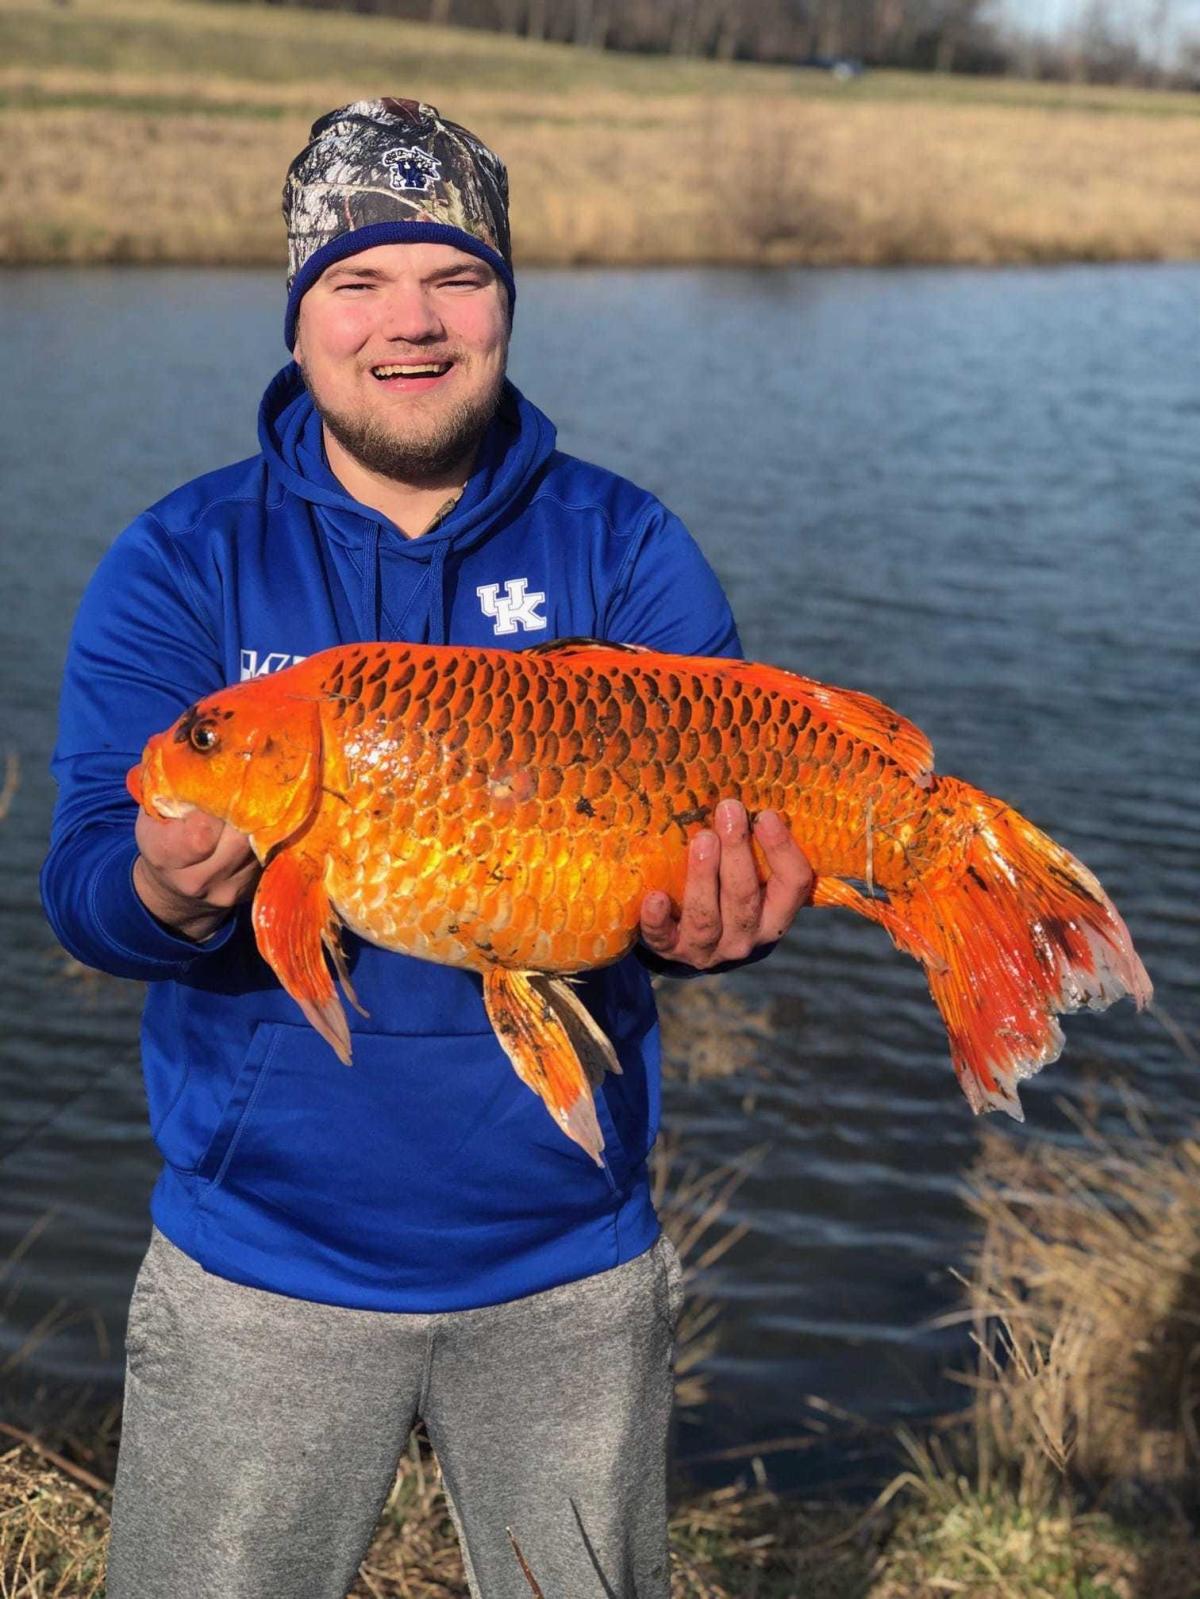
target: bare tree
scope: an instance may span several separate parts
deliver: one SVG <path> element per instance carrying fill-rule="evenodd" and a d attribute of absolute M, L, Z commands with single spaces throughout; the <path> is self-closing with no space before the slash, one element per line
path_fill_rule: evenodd
<path fill-rule="evenodd" d="M 1162 83 L 1167 75 L 1167 41 L 1172 19 L 1173 0 L 1148 0 L 1146 20 L 1150 74 L 1153 81 Z"/>

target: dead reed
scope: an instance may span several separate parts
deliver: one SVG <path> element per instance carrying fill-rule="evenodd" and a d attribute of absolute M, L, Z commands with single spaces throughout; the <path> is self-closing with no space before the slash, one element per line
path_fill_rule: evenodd
<path fill-rule="evenodd" d="M 982 1238 L 968 1277 L 970 1309 L 981 1365 L 973 1381 L 973 1425 L 979 1486 L 986 1494 L 998 1479 L 1016 1488 L 1026 1509 L 1045 1507 L 1066 1483 L 1100 1506 L 1139 1499 L 1195 1511 L 1200 1505 L 1200 1127 L 1168 1142 L 1154 1136 L 1133 1104 L 1123 1128 L 1105 1131 L 1094 1111 L 1077 1115 L 1078 1144 L 1020 1141 L 987 1132 L 970 1202 L 982 1224 Z"/>
<path fill-rule="evenodd" d="M 102 1593 L 108 1518 L 104 1500 L 26 1443 L 5 1446 L 0 1454 L 0 1596 L 4 1599 L 93 1599 Z"/>

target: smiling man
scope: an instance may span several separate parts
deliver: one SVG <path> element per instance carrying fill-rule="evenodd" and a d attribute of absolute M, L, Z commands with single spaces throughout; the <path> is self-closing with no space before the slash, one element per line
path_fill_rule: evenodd
<path fill-rule="evenodd" d="M 412 244 L 380 244 L 326 270 L 304 297 L 294 353 L 324 427 L 327 458 L 337 478 L 357 494 L 395 494 L 397 486 L 418 487 L 429 496 L 462 488 L 463 472 L 497 410 L 503 389 L 508 342 L 508 298 L 493 268 L 450 244 L 420 242 Z"/>
<path fill-rule="evenodd" d="M 247 913 L 259 867 L 243 835 L 199 812 L 177 821 L 136 814 L 123 782 L 146 740 L 202 695 L 342 642 L 379 639 L 513 648 L 579 634 L 697 655 L 740 651 L 721 588 L 684 527 L 648 492 L 557 450 L 552 424 L 504 377 L 514 302 L 504 166 L 474 136 L 415 101 L 359 101 L 319 120 L 283 191 L 291 261 L 285 333 L 295 357 L 266 390 L 258 455 L 176 489 L 117 538 L 84 596 L 68 656 L 55 770 L 61 788 L 42 893 L 59 938 L 81 961 L 150 983 L 141 1040 L 151 1126 L 164 1163 L 151 1202 L 154 1226 L 130 1310 L 125 1410 L 107 1591 L 110 1599 L 341 1599 L 353 1580 L 412 1425 L 424 1420 L 441 1464 L 475 1596 L 526 1599 L 528 1588 L 507 1539 L 510 1527 L 545 1592 L 566 1599 L 666 1599 L 666 1444 L 680 1271 L 651 1206 L 646 1162 L 659 1122 L 659 1040 L 648 972 L 703 970 L 765 952 L 807 896 L 811 874 L 779 818 L 764 812 L 753 826 L 771 878 L 760 888 L 745 812 L 724 801 L 693 840 L 683 903 L 648 896 L 638 950 L 580 985 L 622 1063 L 596 1092 L 604 1168 L 563 1137 L 512 1070 L 486 1017 L 478 978 L 345 939 L 358 999 L 352 1069 L 341 1067 L 259 959 Z"/>

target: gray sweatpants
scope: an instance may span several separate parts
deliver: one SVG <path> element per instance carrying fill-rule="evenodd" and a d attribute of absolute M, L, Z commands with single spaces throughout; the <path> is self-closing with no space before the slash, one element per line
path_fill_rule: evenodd
<path fill-rule="evenodd" d="M 498 1306 L 440 1314 L 381 1313 L 328 1306 L 248 1288 L 209 1274 L 155 1230 L 135 1287 L 129 1318 L 124 1421 L 116 1485 L 107 1595 L 117 1599 L 344 1599 L 366 1550 L 414 1421 L 423 1418 L 439 1460 L 475 1599 L 531 1599 L 504 1529 L 510 1526 L 547 1599 L 666 1599 L 669 1589 L 666 1531 L 666 1441 L 672 1394 L 672 1342 L 681 1297 L 678 1260 L 665 1236 L 643 1256 L 608 1272 Z"/>

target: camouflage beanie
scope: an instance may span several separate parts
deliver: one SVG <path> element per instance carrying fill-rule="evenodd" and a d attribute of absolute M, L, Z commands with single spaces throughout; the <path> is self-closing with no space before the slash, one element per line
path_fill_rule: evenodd
<path fill-rule="evenodd" d="M 506 169 L 498 157 L 468 130 L 441 117 L 434 107 L 409 100 L 388 98 L 354 103 L 326 114 L 313 124 L 308 144 L 290 165 L 283 189 L 283 213 L 288 234 L 289 264 L 285 340 L 293 348 L 301 298 L 331 264 L 374 246 L 392 243 L 447 243 L 490 263 L 508 289 L 510 321 L 516 294 L 512 271 Z"/>

